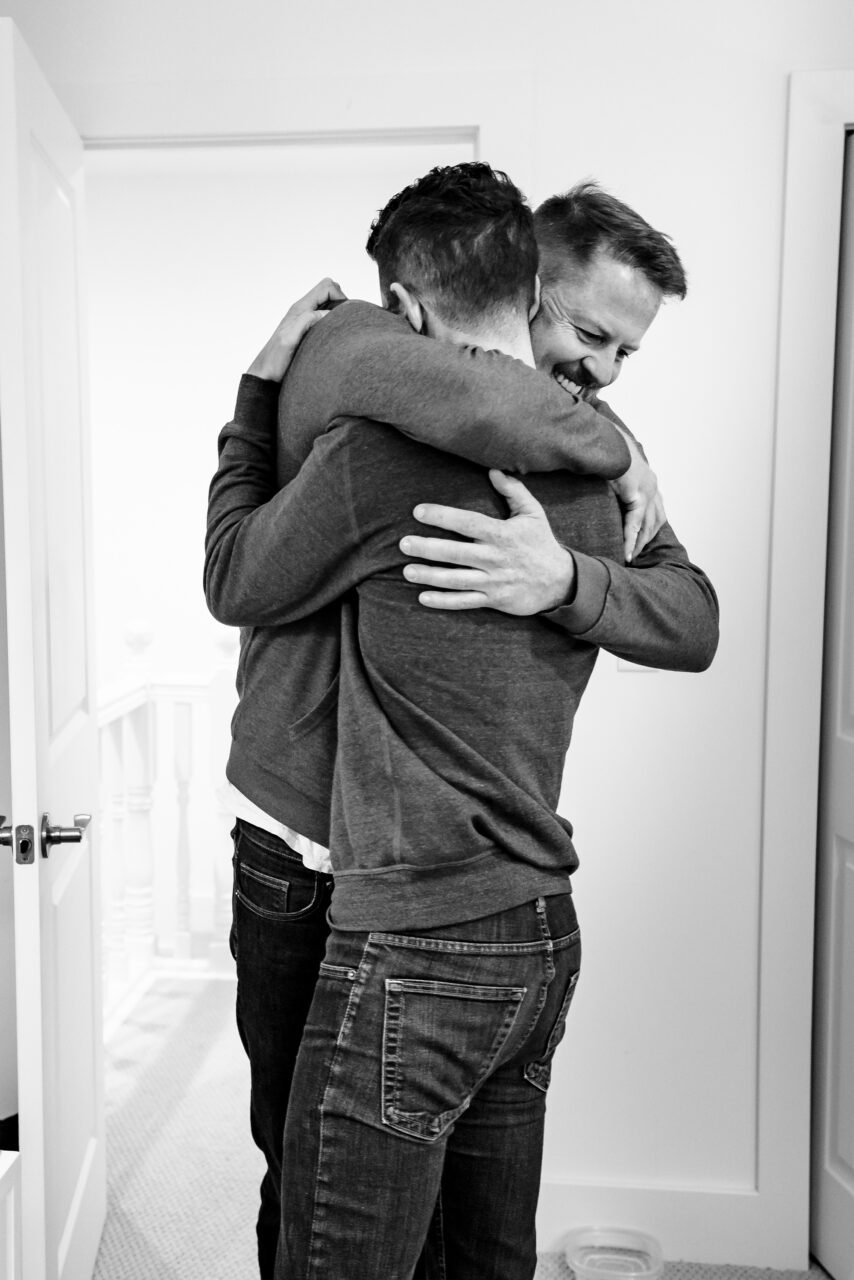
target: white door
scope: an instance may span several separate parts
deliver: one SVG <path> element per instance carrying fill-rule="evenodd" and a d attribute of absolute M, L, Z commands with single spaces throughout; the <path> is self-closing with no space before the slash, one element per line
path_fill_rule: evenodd
<path fill-rule="evenodd" d="M 847 136 L 842 262 L 835 395 L 823 715 L 822 780 L 819 841 L 814 1080 L 812 1250 L 835 1280 L 850 1280 L 854 1273 L 854 545 L 854 244 L 854 138 Z"/>
<path fill-rule="evenodd" d="M 20 1158 L 15 1154 L 7 1152 L 0 1152 L 0 1277 L 4 1280 L 21 1280 L 20 1213 Z"/>
<path fill-rule="evenodd" d="M 88 570 L 88 471 L 81 321 L 82 144 L 9 19 L 0 19 L 0 434 L 2 458 L 11 777 L 10 823 L 13 842 L 18 1078 L 23 1274 L 30 1280 L 86 1280 L 92 1273 L 105 1212 L 105 1165 L 100 1050 L 100 984 L 96 871 L 89 835 L 71 815 L 94 811 L 97 784 L 90 647 L 90 591 Z M 69 841 L 41 851 L 40 830 L 44 815 L 68 830 Z"/>

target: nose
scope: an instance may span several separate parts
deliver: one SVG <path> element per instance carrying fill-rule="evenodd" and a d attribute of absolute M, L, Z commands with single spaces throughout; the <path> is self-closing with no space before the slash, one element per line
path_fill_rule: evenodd
<path fill-rule="evenodd" d="M 616 379 L 620 370 L 620 363 L 616 358 L 616 351 L 611 349 L 601 349 L 595 352 L 588 353 L 581 361 L 589 380 L 601 388 L 612 384 Z"/>

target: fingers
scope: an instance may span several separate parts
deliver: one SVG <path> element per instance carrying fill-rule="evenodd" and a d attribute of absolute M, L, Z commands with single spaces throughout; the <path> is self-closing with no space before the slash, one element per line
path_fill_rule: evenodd
<path fill-rule="evenodd" d="M 482 592 L 484 577 L 483 571 L 474 568 L 464 569 L 448 569 L 426 564 L 409 564 L 403 567 L 403 575 L 409 582 L 445 590 L 466 591 L 476 590 Z"/>
<path fill-rule="evenodd" d="M 346 301 L 346 296 L 337 282 L 330 277 L 324 277 L 290 308 L 291 312 L 313 311 L 327 307 L 330 302 Z"/>
<path fill-rule="evenodd" d="M 624 521 L 624 557 L 627 563 L 631 563 L 634 555 L 639 553 L 643 546 L 642 535 L 642 523 L 639 517 L 631 515 Z"/>
<path fill-rule="evenodd" d="M 499 529 L 504 525 L 503 521 L 478 513 L 436 504 L 419 504 L 413 511 L 414 517 L 420 522 L 473 538 L 485 539 L 490 537 L 497 538 Z"/>
<path fill-rule="evenodd" d="M 452 539 L 423 537 L 415 535 L 408 535 L 401 539 L 399 545 L 403 554 L 419 559 L 457 564 L 476 566 L 484 562 L 488 557 L 485 549 L 472 542 L 457 542 Z"/>
<path fill-rule="evenodd" d="M 661 497 L 657 494 L 654 501 L 647 504 L 642 513 L 632 509 L 627 512 L 624 525 L 624 552 L 626 561 L 629 562 L 638 557 L 645 548 L 656 536 L 666 521 L 666 515 Z"/>
<path fill-rule="evenodd" d="M 427 591 L 419 594 L 419 601 L 424 607 L 441 610 L 457 611 L 488 607 L 488 602 L 485 596 L 481 593 L 473 591 L 462 592 L 452 591 Z"/>
<path fill-rule="evenodd" d="M 519 479 L 513 476 L 509 476 L 497 469 L 490 469 L 489 478 L 493 486 L 507 501 L 512 515 L 519 514 L 526 514 L 535 515 L 541 513 L 543 509 L 541 505 Z"/>

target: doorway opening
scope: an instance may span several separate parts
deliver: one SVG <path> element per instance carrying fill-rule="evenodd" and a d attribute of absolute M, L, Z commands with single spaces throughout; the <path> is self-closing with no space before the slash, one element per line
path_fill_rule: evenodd
<path fill-rule="evenodd" d="M 201 583 L 207 487 L 216 465 L 216 434 L 232 413 L 238 380 L 290 304 L 325 274 L 338 279 L 348 296 L 379 301 L 374 267 L 363 250 L 372 219 L 391 195 L 432 166 L 476 158 L 475 129 L 445 130 L 91 147 L 86 160 L 96 651 L 101 757 L 101 830 L 106 1023 L 109 1027 L 157 968 L 229 973 L 231 815 L 220 798 L 233 704 L 238 633 L 214 622 L 206 612 Z"/>

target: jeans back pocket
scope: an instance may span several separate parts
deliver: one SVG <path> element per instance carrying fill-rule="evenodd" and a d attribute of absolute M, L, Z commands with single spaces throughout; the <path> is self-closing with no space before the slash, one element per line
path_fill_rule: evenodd
<path fill-rule="evenodd" d="M 385 981 L 385 1011 L 383 1031 L 382 1100 L 383 1122 L 399 1132 L 424 1141 L 435 1141 L 467 1107 L 473 1095 L 494 1068 L 517 1018 L 528 988 L 412 979 L 390 978 Z"/>

